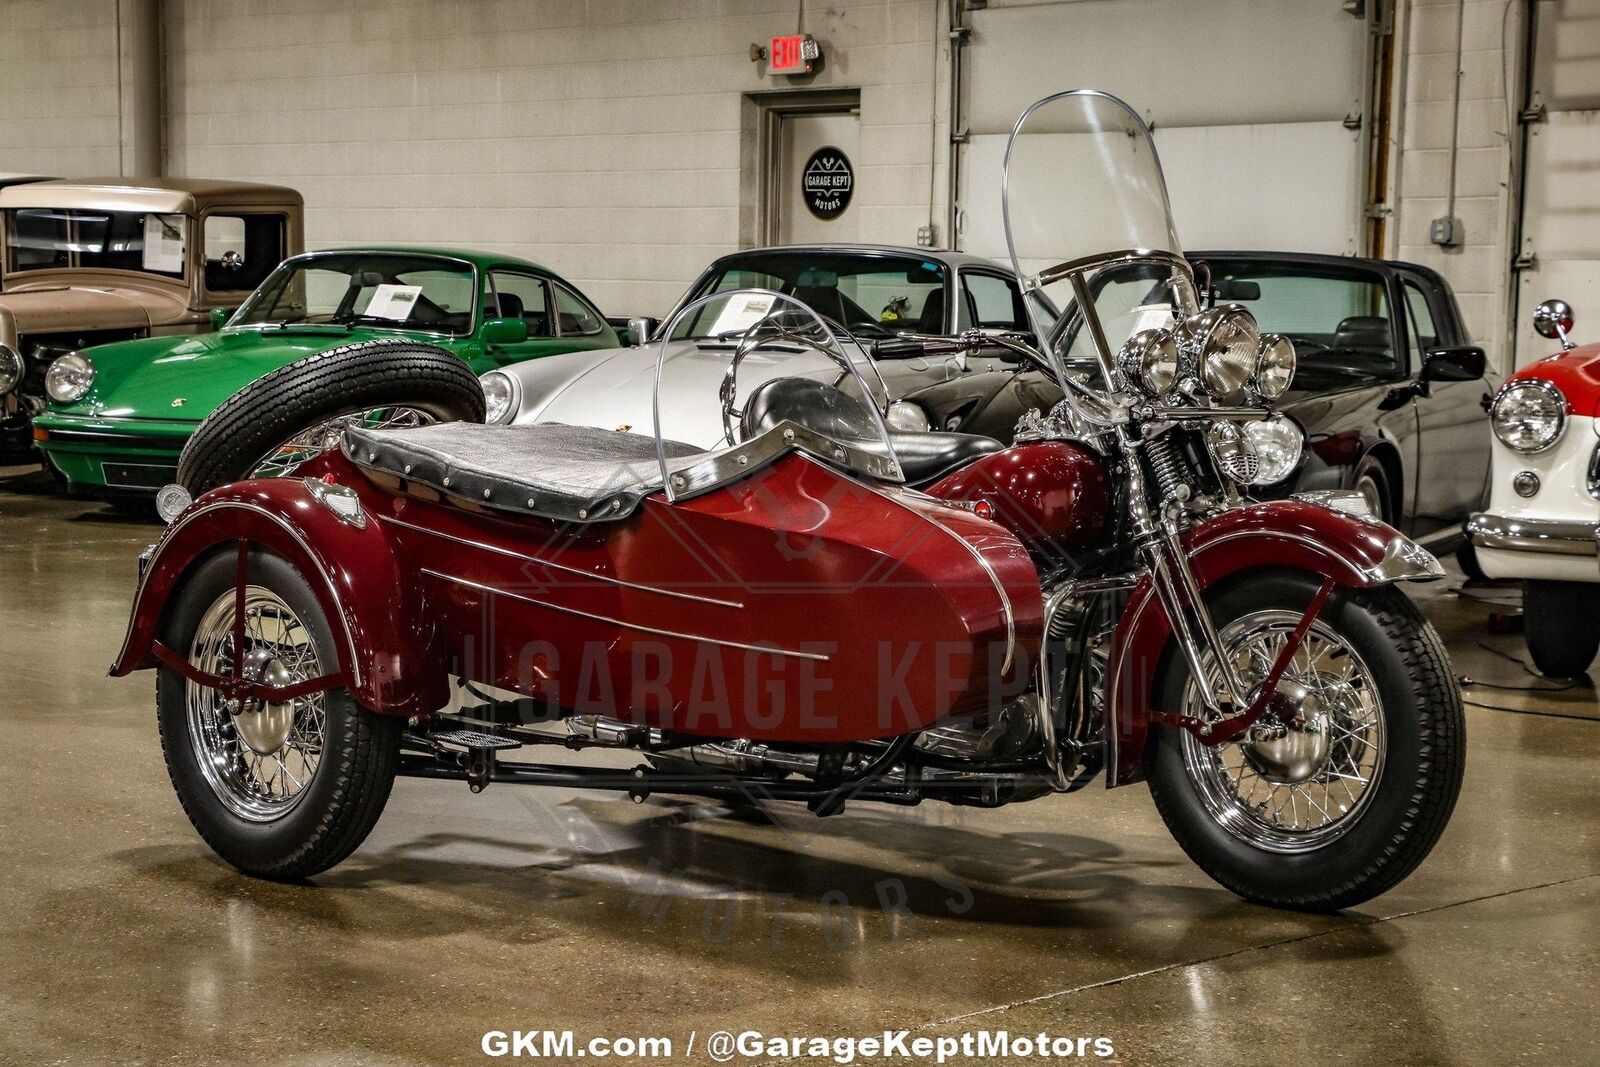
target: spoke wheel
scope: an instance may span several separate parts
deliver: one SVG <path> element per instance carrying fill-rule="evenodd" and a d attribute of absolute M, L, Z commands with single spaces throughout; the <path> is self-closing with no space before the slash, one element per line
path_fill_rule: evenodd
<path fill-rule="evenodd" d="M 168 773 L 186 814 L 202 838 L 219 856 L 245 873 L 278 880 L 299 880 L 332 867 L 360 845 L 380 816 L 394 781 L 405 719 L 367 711 L 344 687 L 281 702 L 235 702 L 163 665 L 156 673 L 157 723 Z M 205 672 L 229 677 L 237 663 L 246 677 L 279 687 L 340 671 L 342 652 L 315 591 L 286 559 L 260 549 L 251 551 L 243 600 L 243 637 L 235 637 L 237 552 L 221 550 L 206 557 L 168 600 L 160 639 Z"/>
<path fill-rule="evenodd" d="M 429 413 L 410 407 L 398 406 L 340 415 L 303 430 L 273 448 L 250 472 L 250 477 L 281 477 L 289 475 L 300 465 L 331 449 L 338 448 L 342 433 L 347 427 L 356 426 L 371 429 L 391 429 L 424 426 L 437 421 Z"/>
<path fill-rule="evenodd" d="M 1321 847 L 1350 829 L 1374 794 L 1385 760 L 1385 728 L 1373 675 L 1357 651 L 1328 626 L 1314 625 L 1285 671 L 1277 691 L 1296 709 L 1292 716 L 1266 717 L 1237 741 L 1214 747 L 1203 744 L 1186 731 L 1182 736 L 1184 764 L 1202 800 L 1220 826 L 1254 846 L 1273 852 L 1299 852 Z M 1241 678 L 1257 683 L 1265 677 L 1301 619 L 1295 612 L 1268 610 L 1240 617 L 1222 629 L 1219 636 Z M 1185 714 L 1200 716 L 1205 709 L 1192 679 L 1185 692 Z M 1220 688 L 1221 671 L 1209 663 L 1213 692 Z"/>
<path fill-rule="evenodd" d="M 318 694 L 281 703 L 225 700 L 217 690 L 186 680 L 186 703 L 191 740 L 202 756 L 199 764 L 208 784 L 227 808 L 243 819 L 259 822 L 280 819 L 300 802 L 317 771 L 327 742 L 326 694 Z M 291 684 L 324 674 L 323 661 L 311 631 L 287 603 L 267 588 L 248 586 L 244 602 L 244 649 L 235 648 L 236 603 L 232 589 L 219 596 L 203 614 L 191 645 L 189 661 L 209 674 L 230 675 L 242 658 L 245 677 L 275 685 Z"/>

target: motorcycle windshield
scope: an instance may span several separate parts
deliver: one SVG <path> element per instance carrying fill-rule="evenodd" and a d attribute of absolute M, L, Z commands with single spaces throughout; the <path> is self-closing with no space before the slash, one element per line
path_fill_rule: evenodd
<path fill-rule="evenodd" d="M 683 305 L 668 324 L 655 351 L 655 377 L 652 406 L 657 459 L 669 500 L 691 497 L 753 474 L 790 452 L 800 451 L 861 478 L 891 482 L 904 481 L 884 419 L 889 393 L 865 347 L 837 322 L 796 297 L 766 289 L 742 289 L 712 294 Z M 809 293 L 826 290 L 828 278 L 810 278 Z"/>
<path fill-rule="evenodd" d="M 1172 324 L 1174 311 L 1193 310 L 1192 278 L 1182 260 L 1161 166 L 1149 128 L 1126 102 L 1100 91 L 1075 90 L 1047 96 L 1027 108 L 1015 123 L 1005 153 L 1002 194 L 1003 221 L 1012 266 L 1027 293 L 1041 336 L 1052 336 L 1052 355 L 1070 364 L 1097 356 L 1096 330 L 1102 331 L 1108 359 L 1137 330 Z M 1086 304 L 1094 314 L 1083 316 L 1079 304 Z"/>

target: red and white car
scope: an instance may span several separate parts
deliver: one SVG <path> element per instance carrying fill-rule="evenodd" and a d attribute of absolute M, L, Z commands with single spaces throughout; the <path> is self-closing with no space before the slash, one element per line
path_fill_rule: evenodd
<path fill-rule="evenodd" d="M 1578 346 L 1567 338 L 1574 321 L 1569 305 L 1554 299 L 1538 306 L 1533 325 L 1541 335 L 1560 341 L 1561 351 L 1512 375 L 1496 394 L 1490 412 L 1496 444 L 1493 454 L 1489 510 L 1474 515 L 1466 525 L 1482 569 L 1488 577 L 1523 580 L 1525 633 L 1534 663 L 1543 673 L 1564 678 L 1584 674 L 1600 650 L 1600 454 L 1600 344 Z"/>

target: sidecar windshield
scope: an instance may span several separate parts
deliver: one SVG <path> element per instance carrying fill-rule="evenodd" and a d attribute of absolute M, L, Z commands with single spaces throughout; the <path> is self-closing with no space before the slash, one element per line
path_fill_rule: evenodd
<path fill-rule="evenodd" d="M 859 477 L 890 482 L 904 481 L 883 416 L 889 401 L 888 391 L 863 342 L 795 296 L 764 289 L 743 289 L 711 294 L 685 304 L 667 325 L 656 351 L 652 417 L 658 463 L 669 500 L 693 496 L 755 473 L 790 452 L 800 451 Z M 683 326 L 689 321 L 709 325 L 692 331 Z"/>
<path fill-rule="evenodd" d="M 1058 312 L 1062 312 L 1052 348 L 1056 359 L 1094 354 L 1091 342 L 1098 330 L 1111 354 L 1135 331 L 1172 322 L 1174 312 L 1189 313 L 1194 307 L 1192 274 L 1183 262 L 1160 163 L 1148 126 L 1128 104 L 1111 95 L 1093 90 L 1072 90 L 1043 98 L 1026 109 L 1014 125 L 1006 150 L 1002 194 L 1003 219 L 1012 266 L 1030 298 L 1040 336 L 1050 336 Z"/>

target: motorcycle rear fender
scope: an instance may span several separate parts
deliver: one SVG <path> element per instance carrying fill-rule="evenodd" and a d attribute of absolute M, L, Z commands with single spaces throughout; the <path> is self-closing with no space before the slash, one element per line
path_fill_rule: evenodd
<path fill-rule="evenodd" d="M 368 519 L 359 527 L 323 504 L 300 478 L 276 478 L 237 483 L 203 495 L 169 526 L 147 560 L 137 591 L 125 643 L 110 673 L 115 677 L 159 665 L 153 648 L 163 625 L 198 562 L 215 551 L 236 551 L 241 542 L 273 552 L 290 562 L 315 592 L 338 644 L 340 673 L 357 702 L 373 711 L 411 716 L 431 714 L 449 701 L 447 670 L 431 621 L 413 584 L 404 579 L 384 524 Z"/>
<path fill-rule="evenodd" d="M 1371 587 L 1402 581 L 1429 581 L 1444 577 L 1444 569 L 1430 553 L 1390 526 L 1304 501 L 1289 500 L 1256 504 L 1228 511 L 1191 530 L 1185 539 L 1191 569 L 1201 590 L 1262 568 L 1308 571 L 1348 588 Z M 1138 581 L 1120 618 L 1110 656 L 1109 724 L 1108 785 L 1123 785 L 1145 777 L 1151 712 L 1180 710 L 1160 707 L 1159 678 L 1174 646 L 1171 624 L 1147 575 Z"/>

